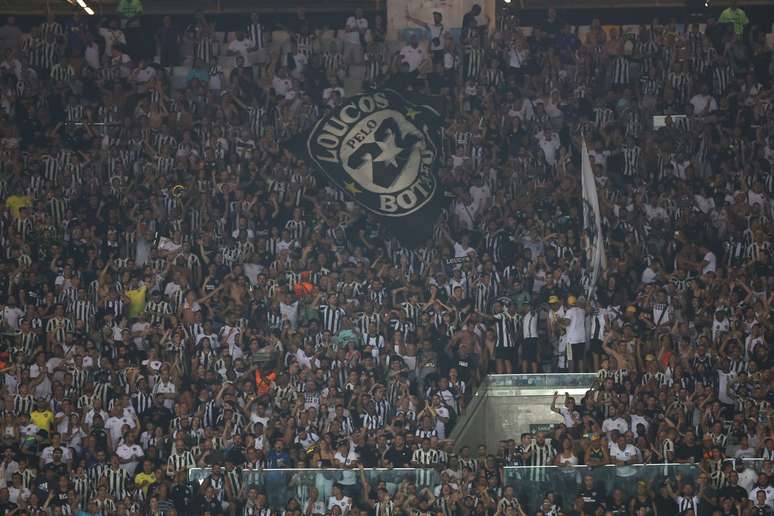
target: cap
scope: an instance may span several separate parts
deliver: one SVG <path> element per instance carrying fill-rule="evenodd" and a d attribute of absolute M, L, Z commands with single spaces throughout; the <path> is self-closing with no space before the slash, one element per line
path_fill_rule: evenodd
<path fill-rule="evenodd" d="M 549 303 L 559 303 L 559 299 L 557 296 L 553 295 L 551 295 L 548 300 Z"/>
<path fill-rule="evenodd" d="M 629 313 L 636 313 L 637 310 L 635 306 L 631 305 L 629 305 L 628 307 L 627 305 L 626 312 Z"/>
<path fill-rule="evenodd" d="M 576 300 L 575 296 L 570 295 L 567 299 L 567 303 L 572 306 L 576 304 Z"/>

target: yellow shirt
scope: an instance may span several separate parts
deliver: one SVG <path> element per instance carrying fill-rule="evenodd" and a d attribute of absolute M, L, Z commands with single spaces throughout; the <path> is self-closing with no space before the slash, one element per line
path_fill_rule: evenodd
<path fill-rule="evenodd" d="M 48 410 L 41 411 L 37 410 L 33 410 L 30 414 L 30 418 L 32 423 L 42 430 L 49 432 L 54 422 L 54 415 L 52 411 Z"/>
<path fill-rule="evenodd" d="M 143 285 L 135 290 L 129 290 L 125 292 L 126 296 L 130 299 L 130 305 L 128 311 L 129 317 L 136 317 L 144 311 L 147 286 Z"/>
<path fill-rule="evenodd" d="M 749 24 L 749 20 L 745 12 L 739 8 L 729 7 L 722 11 L 718 21 L 721 23 L 728 23 L 733 24 L 735 32 L 738 36 L 743 35 L 745 25 Z"/>
<path fill-rule="evenodd" d="M 154 473 L 147 474 L 143 472 L 139 472 L 135 477 L 134 481 L 137 486 L 142 486 L 142 488 L 147 494 L 148 488 L 151 484 L 156 483 L 156 478 Z"/>
<path fill-rule="evenodd" d="M 32 199 L 28 196 L 13 195 L 8 197 L 6 201 L 6 205 L 10 210 L 14 218 L 19 218 L 19 211 L 23 206 L 28 208 L 32 206 Z"/>

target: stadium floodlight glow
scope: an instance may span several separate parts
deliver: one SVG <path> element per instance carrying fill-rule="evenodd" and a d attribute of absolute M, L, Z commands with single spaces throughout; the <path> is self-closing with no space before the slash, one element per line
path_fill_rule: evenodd
<path fill-rule="evenodd" d="M 73 5 L 77 3 L 77 5 L 83 9 L 88 15 L 93 16 L 96 12 L 87 4 L 85 0 L 68 0 L 68 3 L 73 4 Z"/>
<path fill-rule="evenodd" d="M 511 0 L 504 0 L 504 3 L 509 4 L 511 3 Z"/>

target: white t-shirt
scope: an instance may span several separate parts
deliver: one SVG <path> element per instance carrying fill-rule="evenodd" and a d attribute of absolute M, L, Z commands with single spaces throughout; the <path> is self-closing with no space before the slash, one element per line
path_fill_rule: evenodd
<path fill-rule="evenodd" d="M 436 423 L 436 431 L 440 440 L 445 438 L 445 423 L 439 418 L 437 418 Z M 449 417 L 449 410 L 445 407 L 441 406 L 441 407 L 436 408 L 436 415 L 448 419 Z"/>
<path fill-rule="evenodd" d="M 648 284 L 652 283 L 657 279 L 657 275 L 653 269 L 648 266 L 643 272 L 641 278 L 641 283 Z"/>
<path fill-rule="evenodd" d="M 124 425 L 129 425 L 130 428 L 134 428 L 135 422 L 125 417 L 109 417 L 105 422 L 105 428 L 109 433 L 113 442 L 116 443 L 121 436 L 121 430 Z"/>
<path fill-rule="evenodd" d="M 710 251 L 705 254 L 703 261 L 707 261 L 707 264 L 702 270 L 702 275 L 710 272 L 715 272 L 717 267 L 717 260 L 715 254 Z"/>
<path fill-rule="evenodd" d="M 295 328 L 297 323 L 298 311 L 298 307 L 299 303 L 297 301 L 291 304 L 280 303 L 280 312 L 282 316 L 290 322 L 291 326 Z"/>
<path fill-rule="evenodd" d="M 96 43 L 92 43 L 87 46 L 84 52 L 84 56 L 85 60 L 90 67 L 94 69 L 100 69 L 99 47 Z"/>
<path fill-rule="evenodd" d="M 114 30 L 107 28 L 103 27 L 99 29 L 99 34 L 104 38 L 105 44 L 105 55 L 110 56 L 112 55 L 112 47 L 117 43 L 126 44 L 126 39 L 124 33 L 120 30 Z"/>
<path fill-rule="evenodd" d="M 358 29 L 362 31 L 366 30 L 368 27 L 368 21 L 364 18 L 355 18 L 355 16 L 351 16 L 347 19 L 346 26 L 347 29 Z M 345 33 L 345 40 L 350 43 L 356 44 L 360 45 L 360 36 L 358 31 L 354 31 Z"/>
<path fill-rule="evenodd" d="M 350 498 L 345 496 L 340 500 L 336 499 L 333 495 L 328 500 L 328 509 L 330 510 L 334 506 L 338 506 L 341 508 L 342 514 L 346 514 L 351 507 L 352 503 Z"/>
<path fill-rule="evenodd" d="M 9 501 L 18 505 L 20 500 L 25 501 L 31 496 L 31 491 L 23 486 L 20 490 L 10 485 L 9 490 Z"/>
<path fill-rule="evenodd" d="M 406 45 L 401 49 L 400 53 L 401 57 L 404 62 L 408 63 L 410 72 L 416 70 L 425 58 L 425 52 L 422 48 L 418 46 L 415 48 L 410 45 Z"/>
<path fill-rule="evenodd" d="M 245 38 L 241 41 L 234 39 L 229 43 L 228 50 L 247 59 L 249 50 L 255 46 L 254 42 L 248 38 Z"/>
<path fill-rule="evenodd" d="M 136 444 L 130 445 L 122 444 L 116 448 L 116 454 L 123 460 L 136 459 L 132 461 L 119 466 L 131 475 L 133 475 L 139 461 L 144 455 L 142 448 Z"/>
<path fill-rule="evenodd" d="M 770 507 L 774 508 L 774 487 L 768 486 L 765 488 L 761 488 L 757 486 L 749 491 L 749 499 L 755 503 L 758 500 L 756 495 L 758 491 L 764 491 L 766 494 L 766 504 Z"/>
<path fill-rule="evenodd" d="M 489 187 L 485 183 L 481 186 L 472 186 L 469 188 L 469 192 L 474 201 L 475 202 L 480 205 L 485 205 L 491 196 L 491 192 Z"/>
<path fill-rule="evenodd" d="M 90 427 L 93 423 L 93 418 L 98 414 L 102 419 L 104 423 L 109 417 L 108 413 L 103 410 L 95 411 L 93 408 L 86 413 L 84 417 L 84 423 Z"/>
<path fill-rule="evenodd" d="M 284 78 L 277 76 L 275 76 L 272 81 L 272 86 L 277 96 L 285 97 L 292 88 L 292 82 L 290 78 Z"/>
<path fill-rule="evenodd" d="M 174 383 L 170 381 L 166 382 L 166 383 L 160 380 L 153 390 L 154 395 L 159 394 L 172 394 L 176 393 L 176 387 Z M 174 400 L 164 399 L 164 405 L 166 408 L 171 410 L 174 406 Z"/>
<path fill-rule="evenodd" d="M 550 138 L 545 135 L 542 130 L 536 137 L 539 145 L 544 154 L 546 161 L 549 165 L 555 165 L 557 154 L 561 145 L 559 137 L 554 133 L 550 133 Z"/>
<path fill-rule="evenodd" d="M 690 99 L 690 103 L 694 109 L 694 113 L 698 115 L 705 114 L 704 111 L 709 102 L 708 114 L 710 112 L 717 111 L 718 108 L 716 100 L 710 95 L 705 95 L 697 94 Z"/>
<path fill-rule="evenodd" d="M 48 464 L 53 462 L 53 453 L 55 448 L 52 446 L 48 446 L 43 450 L 41 454 L 41 458 L 44 464 Z M 72 453 L 70 449 L 63 444 L 58 447 L 62 452 L 62 462 L 66 463 L 70 463 L 72 460 Z"/>
<path fill-rule="evenodd" d="M 574 344 L 585 342 L 586 335 L 585 332 L 585 311 L 578 307 L 571 307 L 564 316 L 571 321 L 567 329 L 567 343 Z"/>
<path fill-rule="evenodd" d="M 611 457 L 617 460 L 624 461 L 630 461 L 638 456 L 637 450 L 634 446 L 630 444 L 626 444 L 622 451 L 617 443 L 614 443 L 610 450 Z"/>
<path fill-rule="evenodd" d="M 454 245 L 455 258 L 463 258 L 468 257 L 470 252 L 475 252 L 475 249 L 469 246 L 464 248 L 459 242 L 455 242 Z"/>
<path fill-rule="evenodd" d="M 2 317 L 5 321 L 7 326 L 13 330 L 19 330 L 19 319 L 24 315 L 24 311 L 17 307 L 13 307 L 5 306 L 1 313 Z"/>
<path fill-rule="evenodd" d="M 738 485 L 742 487 L 749 492 L 750 492 L 758 477 L 757 473 L 753 469 L 749 468 L 745 468 L 742 472 L 738 472 Z M 768 500 L 768 494 L 767 496 L 767 502 Z"/>
<path fill-rule="evenodd" d="M 757 193 L 753 191 L 748 191 L 748 203 L 751 207 L 757 204 L 761 207 L 765 207 L 767 203 L 766 202 L 766 198 L 763 194 Z"/>
<path fill-rule="evenodd" d="M 625 433 L 628 429 L 628 425 L 625 419 L 620 417 L 615 418 L 608 418 L 603 421 L 602 428 L 602 432 L 609 433 L 613 430 L 617 430 L 621 433 Z"/>
<path fill-rule="evenodd" d="M 564 419 L 564 423 L 568 428 L 572 428 L 575 426 L 575 422 L 573 418 L 573 412 L 569 410 L 569 409 L 565 407 L 560 407 L 560 413 Z"/>
<path fill-rule="evenodd" d="M 358 454 L 352 449 L 350 449 L 345 457 L 341 452 L 337 452 L 334 456 L 334 459 L 339 463 L 350 466 L 354 464 L 359 458 Z M 344 485 L 353 485 L 357 483 L 357 477 L 354 471 L 344 469 L 341 473 L 340 483 Z"/>
<path fill-rule="evenodd" d="M 734 403 L 732 399 L 728 395 L 727 389 L 729 381 L 736 377 L 736 372 L 723 373 L 723 371 L 717 370 L 718 378 L 718 400 L 722 403 L 729 405 Z"/>
<path fill-rule="evenodd" d="M 642 424 L 647 431 L 649 424 L 647 419 L 642 416 L 632 414 L 631 417 L 631 427 L 632 431 L 636 433 L 636 429 L 638 424 Z"/>
<path fill-rule="evenodd" d="M 463 201 L 459 201 L 455 204 L 454 213 L 458 220 L 459 224 L 469 230 L 473 230 L 480 205 L 473 199 L 471 205 L 466 205 Z"/>
<path fill-rule="evenodd" d="M 156 74 L 156 70 L 150 66 L 146 66 L 146 68 L 138 69 L 135 76 L 136 82 L 141 83 L 145 83 L 153 79 Z"/>

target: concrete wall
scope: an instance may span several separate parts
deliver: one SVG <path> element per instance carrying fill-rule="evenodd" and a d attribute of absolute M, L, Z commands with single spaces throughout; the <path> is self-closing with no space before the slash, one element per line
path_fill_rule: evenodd
<path fill-rule="evenodd" d="M 439 11 L 443 16 L 445 27 L 451 30 L 461 27 L 463 16 L 476 4 L 480 5 L 483 11 L 482 16 L 488 20 L 489 24 L 493 26 L 495 19 L 496 0 L 388 0 L 387 5 L 387 18 L 388 38 L 397 38 L 401 32 L 407 29 L 414 29 L 418 27 L 406 19 L 406 8 L 413 17 L 431 24 L 433 19 L 432 11 Z"/>
<path fill-rule="evenodd" d="M 457 423 L 451 436 L 455 440 L 456 448 L 467 446 L 474 448 L 484 443 L 491 454 L 496 452 L 499 441 L 509 439 L 519 439 L 522 433 L 532 431 L 531 425 L 553 425 L 561 422 L 563 418 L 550 410 L 554 390 L 561 393 L 560 404 L 566 391 L 579 402 L 590 386 L 580 387 L 576 384 L 565 387 L 558 385 L 554 388 L 536 387 L 532 388 L 528 387 L 511 388 L 493 387 L 481 389 L 473 399 L 461 418 Z"/>

